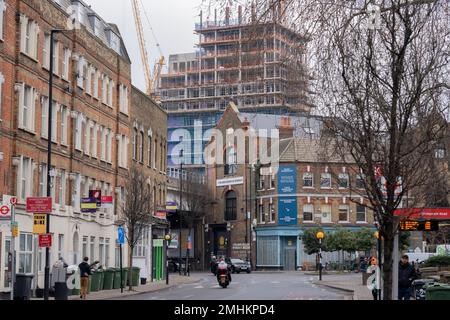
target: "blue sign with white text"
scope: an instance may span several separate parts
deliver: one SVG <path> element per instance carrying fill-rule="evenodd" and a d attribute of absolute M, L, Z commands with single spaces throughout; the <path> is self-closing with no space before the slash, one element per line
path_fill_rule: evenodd
<path fill-rule="evenodd" d="M 118 230 L 118 240 L 119 244 L 125 244 L 125 231 L 123 227 L 119 227 Z"/>
<path fill-rule="evenodd" d="M 296 195 L 297 191 L 297 175 L 296 166 L 280 166 L 278 173 L 278 192 L 279 196 L 278 203 L 278 225 L 297 225 L 297 199 Z"/>

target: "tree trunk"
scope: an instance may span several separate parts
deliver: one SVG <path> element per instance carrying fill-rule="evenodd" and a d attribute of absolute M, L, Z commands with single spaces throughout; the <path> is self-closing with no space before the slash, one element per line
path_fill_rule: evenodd
<path fill-rule="evenodd" d="M 393 269 L 393 256 L 394 242 L 394 238 L 390 237 L 384 239 L 384 243 L 383 250 L 384 251 L 383 258 L 383 266 L 382 270 L 383 270 L 382 276 L 383 280 L 383 300 L 392 300 L 392 291 Z"/>
<path fill-rule="evenodd" d="M 130 245 L 129 250 L 130 248 L 128 255 L 128 265 L 129 269 L 127 277 L 128 279 L 129 287 L 129 291 L 132 291 L 133 287 L 132 286 L 132 275 L 133 257 L 133 253 L 134 247 L 131 247 Z"/>

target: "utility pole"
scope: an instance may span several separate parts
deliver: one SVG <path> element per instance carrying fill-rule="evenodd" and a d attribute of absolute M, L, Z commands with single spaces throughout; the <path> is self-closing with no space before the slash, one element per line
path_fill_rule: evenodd
<path fill-rule="evenodd" d="M 179 244 L 178 242 L 179 248 L 179 275 L 181 275 L 182 257 L 182 203 L 183 183 L 183 157 L 184 149 L 180 150 L 180 191 L 179 189 L 180 194 L 179 215 L 179 223 L 180 221 L 179 228 L 179 240 L 178 238 Z"/>

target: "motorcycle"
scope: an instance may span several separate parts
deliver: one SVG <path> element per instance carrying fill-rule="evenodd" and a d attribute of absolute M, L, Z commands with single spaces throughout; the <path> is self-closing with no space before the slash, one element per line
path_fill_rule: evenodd
<path fill-rule="evenodd" d="M 219 285 L 223 288 L 227 288 L 231 281 L 231 279 L 228 268 L 226 269 L 218 269 L 217 272 L 217 277 Z"/>

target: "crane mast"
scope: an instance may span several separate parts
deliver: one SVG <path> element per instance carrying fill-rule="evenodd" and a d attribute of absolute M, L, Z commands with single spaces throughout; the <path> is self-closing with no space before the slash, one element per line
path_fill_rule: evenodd
<path fill-rule="evenodd" d="M 141 18 L 140 12 L 139 5 L 137 0 L 132 0 L 132 4 L 133 12 L 136 28 L 141 54 L 141 58 L 143 66 L 146 85 L 146 94 L 151 96 L 152 92 L 152 78 L 150 70 L 148 55 L 146 47 Z"/>

